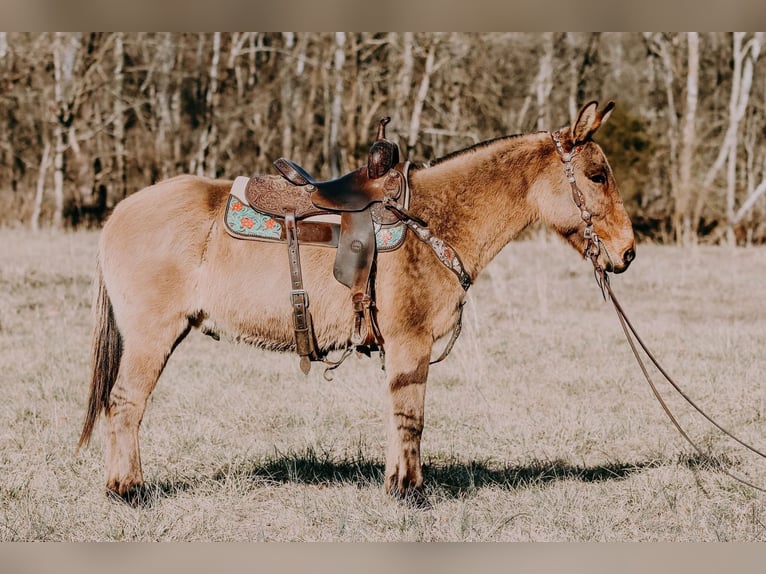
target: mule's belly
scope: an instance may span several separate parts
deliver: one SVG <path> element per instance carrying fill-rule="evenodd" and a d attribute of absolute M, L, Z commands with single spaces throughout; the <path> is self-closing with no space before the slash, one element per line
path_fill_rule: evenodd
<path fill-rule="evenodd" d="M 295 350 L 290 292 L 292 290 L 286 244 L 234 239 L 226 233 L 216 221 L 207 247 L 204 265 L 200 268 L 199 285 L 200 307 L 203 318 L 202 327 L 270 350 Z M 351 333 L 353 314 L 349 290 L 335 280 L 332 273 L 335 250 L 319 247 L 303 246 L 300 251 L 303 278 L 318 344 L 321 349 L 329 350 L 344 347 Z"/>

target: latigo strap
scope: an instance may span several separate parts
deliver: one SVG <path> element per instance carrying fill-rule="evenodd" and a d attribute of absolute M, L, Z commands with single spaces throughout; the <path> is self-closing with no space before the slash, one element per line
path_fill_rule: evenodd
<path fill-rule="evenodd" d="M 285 214 L 285 220 L 291 281 L 291 303 L 293 311 L 293 323 L 297 353 L 301 357 L 300 366 L 304 374 L 308 374 L 312 360 L 321 360 L 317 353 L 311 317 L 308 309 L 309 305 L 308 295 L 303 285 L 297 231 L 294 212 Z"/>

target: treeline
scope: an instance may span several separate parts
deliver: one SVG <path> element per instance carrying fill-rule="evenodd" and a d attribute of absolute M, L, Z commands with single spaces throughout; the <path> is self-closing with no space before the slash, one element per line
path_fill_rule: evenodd
<path fill-rule="evenodd" d="M 598 137 L 608 155 L 639 234 L 660 241 L 754 243 L 766 242 L 766 63 L 761 56 L 764 33 L 506 33 L 486 34 L 452 33 L 0 33 L 0 224 L 37 227 L 98 225 L 121 198 L 160 179 L 186 172 L 223 178 L 272 170 L 271 161 L 287 155 L 323 177 L 332 177 L 362 164 L 378 118 L 390 114 L 389 138 L 397 140 L 405 157 L 422 162 L 500 135 L 561 127 L 589 100 L 617 100 L 617 109 Z"/>

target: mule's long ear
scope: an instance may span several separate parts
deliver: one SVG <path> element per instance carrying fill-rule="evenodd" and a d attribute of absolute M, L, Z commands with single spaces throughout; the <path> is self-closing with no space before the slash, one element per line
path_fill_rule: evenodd
<path fill-rule="evenodd" d="M 582 108 L 571 130 L 572 139 L 575 145 L 583 143 L 591 139 L 593 135 L 603 122 L 607 120 L 615 105 L 613 101 L 609 101 L 602 110 L 597 111 L 598 105 L 597 101 L 591 101 Z"/>
<path fill-rule="evenodd" d="M 613 110 L 615 106 L 615 101 L 609 101 L 605 106 L 598 114 L 598 122 L 594 129 L 594 131 L 602 124 L 607 121 Z"/>

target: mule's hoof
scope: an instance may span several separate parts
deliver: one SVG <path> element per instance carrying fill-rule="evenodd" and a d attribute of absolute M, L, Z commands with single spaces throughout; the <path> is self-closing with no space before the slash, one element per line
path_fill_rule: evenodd
<path fill-rule="evenodd" d="M 422 480 L 419 484 L 415 485 L 406 480 L 399 481 L 396 477 L 389 477 L 385 483 L 385 491 L 392 497 L 410 507 L 422 510 L 427 510 L 433 508 L 422 485 Z"/>
<path fill-rule="evenodd" d="M 385 491 L 390 494 L 397 494 L 404 495 L 406 492 L 416 490 L 422 489 L 423 481 L 422 472 L 413 472 L 412 475 L 399 475 L 398 472 L 392 472 L 387 475 L 384 483 Z"/>
<path fill-rule="evenodd" d="M 388 492 L 390 496 L 406 506 L 419 510 L 429 510 L 433 508 L 428 496 L 423 488 L 414 488 L 401 491 L 397 489 L 394 489 Z"/>
<path fill-rule="evenodd" d="M 419 510 L 431 510 L 433 507 L 428 496 L 423 488 L 417 488 L 419 489 L 410 490 L 404 493 L 401 497 L 401 501 L 409 507 Z"/>
<path fill-rule="evenodd" d="M 136 507 L 145 505 L 149 498 L 149 493 L 143 483 L 139 483 L 128 486 L 122 485 L 107 485 L 106 494 L 109 499 L 125 503 L 132 507 Z"/>

